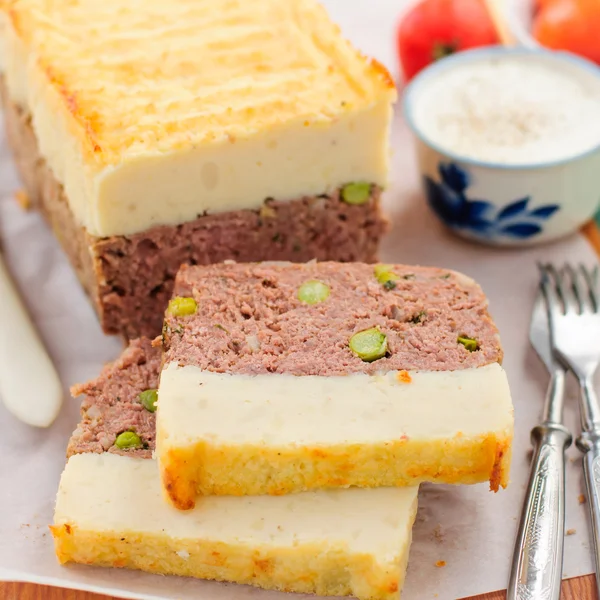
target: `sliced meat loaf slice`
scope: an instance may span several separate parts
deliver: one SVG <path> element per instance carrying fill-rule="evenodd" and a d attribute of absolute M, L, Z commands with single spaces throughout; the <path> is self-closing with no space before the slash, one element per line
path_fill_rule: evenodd
<path fill-rule="evenodd" d="M 58 561 L 131 569 L 254 585 L 262 588 L 326 595 L 353 595 L 360 599 L 387 600 L 397 599 L 403 583 L 417 503 L 417 487 L 398 489 L 318 491 L 286 497 L 211 497 L 190 512 L 176 511 L 166 502 L 162 491 L 158 468 L 151 456 L 154 446 L 154 415 L 151 390 L 157 387 L 161 352 L 146 339 L 133 341 L 118 361 L 105 368 L 98 379 L 73 389 L 75 394 L 84 394 L 82 420 L 69 443 L 67 464 L 61 478 L 52 529 Z"/>
<path fill-rule="evenodd" d="M 497 329 L 488 313 L 486 296 L 476 282 L 461 274 L 442 269 L 400 265 L 313 263 L 301 264 L 225 264 L 184 268 L 179 272 L 163 330 L 164 364 L 158 393 L 157 452 L 164 486 L 176 508 L 192 508 L 197 495 L 283 494 L 321 488 L 401 486 L 424 482 L 467 484 L 489 481 L 493 491 L 508 483 L 513 425 L 513 409 Z"/>

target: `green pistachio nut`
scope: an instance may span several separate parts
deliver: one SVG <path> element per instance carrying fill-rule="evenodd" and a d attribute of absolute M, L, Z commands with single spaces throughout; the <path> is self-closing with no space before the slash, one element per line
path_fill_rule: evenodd
<path fill-rule="evenodd" d="M 457 337 L 457 342 L 463 345 L 469 352 L 473 352 L 479 349 L 479 345 L 478 341 L 474 338 L 469 337 L 464 335 Z"/>
<path fill-rule="evenodd" d="M 156 410 L 156 405 L 158 398 L 157 389 L 148 389 L 143 391 L 139 395 L 139 399 L 144 408 L 150 412 L 154 413 Z"/>
<path fill-rule="evenodd" d="M 350 339 L 349 346 L 351 351 L 362 360 L 366 362 L 371 362 L 381 358 L 386 355 L 387 349 L 387 336 L 377 328 L 371 328 L 354 334 Z"/>
<path fill-rule="evenodd" d="M 188 316 L 196 313 L 197 309 L 197 304 L 193 297 L 177 297 L 170 300 L 167 309 L 167 314 L 177 317 Z"/>
<path fill-rule="evenodd" d="M 365 203 L 369 200 L 371 192 L 371 184 L 364 182 L 354 182 L 345 185 L 341 191 L 341 195 L 344 202 L 351 205 L 361 205 Z"/>
<path fill-rule="evenodd" d="M 298 290 L 297 296 L 300 301 L 307 304 L 316 304 L 324 301 L 330 296 L 330 289 L 328 285 L 318 280 L 311 280 L 302 284 Z"/>
<path fill-rule="evenodd" d="M 142 446 L 142 442 L 140 437 L 136 433 L 132 431 L 126 431 L 119 434 L 116 438 L 115 442 L 115 446 L 120 449 L 129 449 L 138 448 Z"/>
<path fill-rule="evenodd" d="M 380 283 L 387 289 L 392 289 L 396 287 L 396 283 L 389 283 L 394 282 L 400 278 L 392 271 L 392 265 L 383 264 L 379 264 L 374 266 L 374 273 L 377 280 Z"/>

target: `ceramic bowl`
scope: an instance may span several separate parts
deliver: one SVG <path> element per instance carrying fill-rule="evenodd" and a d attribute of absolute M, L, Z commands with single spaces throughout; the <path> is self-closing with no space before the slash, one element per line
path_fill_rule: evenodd
<path fill-rule="evenodd" d="M 596 214 L 600 201 L 600 140 L 595 148 L 584 153 L 553 162 L 511 165 L 475 160 L 450 152 L 426 137 L 415 124 L 412 116 L 414 104 L 422 87 L 431 79 L 467 61 L 478 61 L 500 56 L 504 53 L 527 55 L 534 54 L 542 60 L 559 61 L 562 67 L 586 72 L 585 77 L 597 77 L 600 86 L 600 69 L 591 62 L 567 53 L 558 53 L 542 49 L 487 47 L 459 53 L 436 63 L 420 73 L 405 90 L 403 104 L 405 118 L 416 139 L 418 162 L 425 194 L 430 207 L 443 223 L 461 236 L 488 244 L 510 246 L 531 245 L 550 241 L 574 232 Z"/>

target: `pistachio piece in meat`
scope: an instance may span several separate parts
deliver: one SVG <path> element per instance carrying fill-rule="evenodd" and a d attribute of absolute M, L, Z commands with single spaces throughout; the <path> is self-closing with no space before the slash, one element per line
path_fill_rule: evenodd
<path fill-rule="evenodd" d="M 141 403 L 145 409 L 152 413 L 156 411 L 156 403 L 158 399 L 157 389 L 148 389 L 143 391 L 139 395 L 139 399 Z"/>
<path fill-rule="evenodd" d="M 463 345 L 469 352 L 473 352 L 479 349 L 479 345 L 478 341 L 474 338 L 469 337 L 465 335 L 462 335 L 457 337 L 457 342 Z"/>
<path fill-rule="evenodd" d="M 349 345 L 351 351 L 362 360 L 366 362 L 371 362 L 381 358 L 387 353 L 387 336 L 377 328 L 371 328 L 357 333 L 350 338 Z"/>
<path fill-rule="evenodd" d="M 369 200 L 371 189 L 371 184 L 364 182 L 354 182 L 345 185 L 341 191 L 341 195 L 344 202 L 351 205 L 361 205 L 365 203 Z"/>
<path fill-rule="evenodd" d="M 330 296 L 330 289 L 328 285 L 318 280 L 311 280 L 302 284 L 298 290 L 297 296 L 300 301 L 307 304 L 316 304 L 324 301 Z"/>
<path fill-rule="evenodd" d="M 377 280 L 380 283 L 388 290 L 394 289 L 398 285 L 394 282 L 399 279 L 398 275 L 392 271 L 392 265 L 383 264 L 379 264 L 374 266 L 374 273 Z"/>
<path fill-rule="evenodd" d="M 197 304 L 193 297 L 175 297 L 168 302 L 167 314 L 177 317 L 188 316 L 196 313 L 197 309 Z"/>
<path fill-rule="evenodd" d="M 138 448 L 142 446 L 142 442 L 140 437 L 136 433 L 132 431 L 126 431 L 121 433 L 116 437 L 115 442 L 115 446 L 120 449 L 129 449 Z"/>

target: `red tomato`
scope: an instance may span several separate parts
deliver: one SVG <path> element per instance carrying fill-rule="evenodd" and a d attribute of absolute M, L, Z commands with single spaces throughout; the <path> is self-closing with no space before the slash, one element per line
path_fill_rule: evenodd
<path fill-rule="evenodd" d="M 565 50 L 580 55 L 600 64 L 600 0 L 554 0 L 539 11 L 534 20 L 532 32 L 534 37 L 544 46 L 557 50 Z"/>
<path fill-rule="evenodd" d="M 483 0 L 422 0 L 407 13 L 400 23 L 397 34 L 397 44 L 399 57 L 406 79 L 410 79 L 425 67 L 436 60 L 460 50 L 499 43 L 498 35 Z"/>

